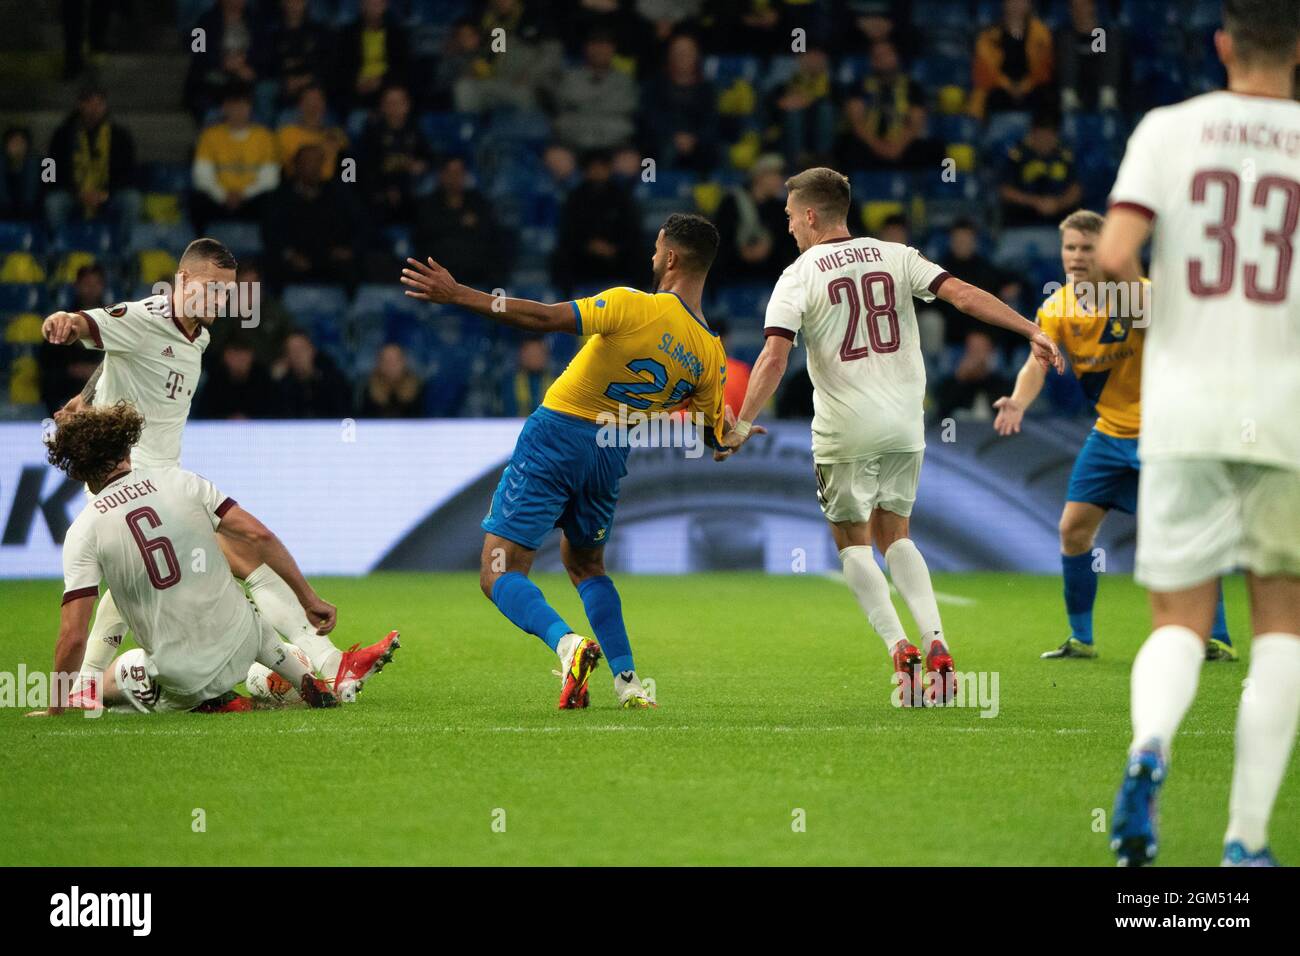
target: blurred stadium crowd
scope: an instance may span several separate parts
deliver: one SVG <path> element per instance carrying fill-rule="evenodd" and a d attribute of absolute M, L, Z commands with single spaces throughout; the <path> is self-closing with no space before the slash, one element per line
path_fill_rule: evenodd
<path fill-rule="evenodd" d="M 829 164 L 851 175 L 857 231 L 916 245 L 931 258 L 1033 315 L 1045 283 L 1062 279 L 1056 223 L 1079 205 L 1101 210 L 1129 130 L 1145 110 L 1224 83 L 1210 40 L 1220 11 L 1214 0 L 348 0 L 180 0 L 175 33 L 178 48 L 193 51 L 182 97 L 195 126 L 192 163 L 137 161 L 139 147 L 83 59 L 113 9 L 65 3 L 66 74 L 80 76 L 80 95 L 48 144 L 17 124 L 4 131 L 0 203 L 0 417 L 41 418 L 79 389 L 98 355 L 41 344 L 38 325 L 46 312 L 142 297 L 173 274 L 177 255 L 199 233 L 223 239 L 241 260 L 240 280 L 262 282 L 260 325 L 250 330 L 225 320 L 215 332 L 194 414 L 213 418 L 526 415 L 579 344 L 568 337 L 523 339 L 473 317 L 412 303 L 395 280 L 405 255 L 434 256 L 464 283 L 552 302 L 615 284 L 649 286 L 652 238 L 668 212 L 695 209 L 715 219 L 724 243 L 710 280 L 706 313 L 740 363 L 758 353 L 766 294 L 797 251 L 785 230 L 783 178 L 809 165 Z M 1019 366 L 1018 342 L 987 334 L 953 311 L 931 310 L 922 322 L 933 415 L 985 415 Z M 778 415 L 811 415 L 811 386 L 799 371 L 777 396 Z M 1049 393 L 1056 412 L 1079 411 L 1083 397 L 1064 379 Z M 40 175 L 47 156 L 64 172 L 50 185 Z"/>

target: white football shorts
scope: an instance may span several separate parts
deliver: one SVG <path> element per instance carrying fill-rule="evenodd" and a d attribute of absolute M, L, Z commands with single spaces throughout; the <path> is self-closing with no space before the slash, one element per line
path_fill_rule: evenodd
<path fill-rule="evenodd" d="M 1135 578 L 1149 589 L 1163 592 L 1185 590 L 1241 568 L 1262 576 L 1285 575 L 1300 577 L 1300 471 L 1262 464 L 1198 458 L 1194 459 L 1160 459 L 1142 463 L 1139 481 L 1138 528 Z"/>

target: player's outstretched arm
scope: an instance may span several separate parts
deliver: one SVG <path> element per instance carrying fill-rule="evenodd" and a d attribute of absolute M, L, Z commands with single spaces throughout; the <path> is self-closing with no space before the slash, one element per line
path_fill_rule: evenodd
<path fill-rule="evenodd" d="M 76 413 L 93 404 L 94 397 L 96 393 L 98 383 L 102 375 L 104 366 L 102 361 L 95 368 L 80 393 L 67 401 L 64 406 L 56 411 L 53 417 L 56 422 L 61 422 L 64 417 Z"/>
<path fill-rule="evenodd" d="M 253 515 L 236 505 L 225 513 L 218 528 L 219 533 L 252 547 L 259 558 L 287 583 L 299 601 L 311 623 L 316 626 L 318 634 L 327 635 L 336 625 L 337 609 L 318 595 L 304 577 L 295 560 L 275 534 Z"/>
<path fill-rule="evenodd" d="M 1019 432 L 1024 415 L 1042 390 L 1047 374 L 1035 358 L 1031 356 L 1026 361 L 1018 373 L 1012 395 L 999 398 L 992 404 L 997 411 L 993 427 L 999 435 L 1005 436 Z"/>
<path fill-rule="evenodd" d="M 73 344 L 82 338 L 90 336 L 90 326 L 85 316 L 77 312 L 57 311 L 46 317 L 42 325 L 42 334 L 45 340 L 53 344 Z"/>
<path fill-rule="evenodd" d="M 1123 282 L 1137 282 L 1141 279 L 1140 251 L 1151 233 L 1151 223 L 1148 217 L 1130 208 L 1124 207 L 1112 207 L 1107 214 L 1097 246 L 1097 264 L 1109 280 Z"/>
<path fill-rule="evenodd" d="M 62 605 L 59 636 L 55 650 L 53 671 L 55 675 L 77 675 L 84 656 L 95 598 L 88 595 L 68 601 Z M 52 698 L 47 710 L 30 712 L 27 716 L 60 715 L 63 711 L 62 702 Z M 56 682 L 54 686 L 60 686 L 61 682 Z"/>
<path fill-rule="evenodd" d="M 1059 372 L 1064 372 L 1064 360 L 1054 342 L 1034 323 L 1021 316 L 995 296 L 979 288 L 954 277 L 948 277 L 939 287 L 935 295 L 964 313 L 988 324 L 1014 331 L 1029 340 L 1034 360 L 1045 370 L 1053 366 Z"/>
<path fill-rule="evenodd" d="M 762 434 L 766 432 L 765 428 L 753 424 L 754 420 L 771 399 L 780 383 L 788 366 L 788 357 L 793 346 L 793 339 L 778 335 L 769 335 L 751 371 L 745 397 L 737 420 L 724 435 L 722 441 L 724 447 L 713 452 L 715 461 L 723 461 L 738 450 L 753 433 Z"/>
<path fill-rule="evenodd" d="M 403 269 L 401 280 L 407 287 L 405 295 L 428 302 L 460 306 L 509 326 L 536 333 L 559 332 L 578 333 L 578 323 L 572 303 L 547 304 L 531 300 L 490 295 L 457 283 L 447 270 L 429 257 L 424 264 L 408 257 L 408 267 Z"/>

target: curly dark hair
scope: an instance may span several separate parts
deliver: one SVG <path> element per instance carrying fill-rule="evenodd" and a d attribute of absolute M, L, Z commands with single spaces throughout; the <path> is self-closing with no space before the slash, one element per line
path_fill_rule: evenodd
<path fill-rule="evenodd" d="M 62 418 L 52 436 L 47 439 L 47 460 L 75 481 L 97 484 L 108 478 L 119 463 L 128 458 L 132 447 L 139 441 L 144 425 L 144 419 L 133 405 L 123 400 L 111 406 L 87 408 Z"/>
<path fill-rule="evenodd" d="M 706 274 L 712 265 L 719 246 L 719 235 L 715 226 L 704 217 L 694 214 L 673 213 L 662 224 L 665 241 L 673 245 L 682 256 L 691 270 L 701 275 Z"/>

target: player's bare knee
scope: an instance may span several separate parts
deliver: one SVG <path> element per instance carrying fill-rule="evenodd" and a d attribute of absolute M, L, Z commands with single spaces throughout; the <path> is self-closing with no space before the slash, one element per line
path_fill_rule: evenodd
<path fill-rule="evenodd" d="M 1217 601 L 1217 584 L 1176 592 L 1149 591 L 1153 629 L 1169 626 L 1183 627 L 1191 630 L 1199 636 L 1203 642 L 1207 642 L 1212 631 Z"/>
<path fill-rule="evenodd" d="M 602 576 L 606 573 L 602 555 L 587 555 L 570 553 L 564 557 L 564 563 L 572 584 L 576 586 L 586 579 Z"/>
<path fill-rule="evenodd" d="M 1070 516 L 1062 516 L 1058 528 L 1062 553 L 1068 555 L 1076 555 L 1084 553 L 1091 549 L 1095 533 L 1092 528 Z"/>
<path fill-rule="evenodd" d="M 1300 635 L 1300 577 L 1282 575 L 1262 577 L 1248 572 L 1247 581 L 1250 600 L 1252 632 L 1257 635 L 1266 634 L 1285 634 Z"/>

